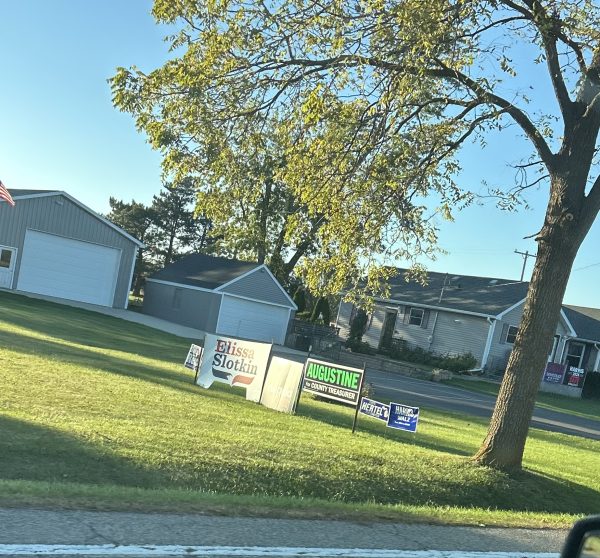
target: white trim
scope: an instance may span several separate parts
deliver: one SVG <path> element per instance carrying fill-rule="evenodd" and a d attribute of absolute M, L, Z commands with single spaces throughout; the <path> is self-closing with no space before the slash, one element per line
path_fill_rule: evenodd
<path fill-rule="evenodd" d="M 129 293 L 132 286 L 132 281 L 138 253 L 139 248 L 137 245 L 134 250 L 133 258 L 129 278 L 128 284 L 126 291 L 127 293 L 125 302 L 124 309 L 128 309 L 129 297 Z"/>
<path fill-rule="evenodd" d="M 186 288 L 192 290 L 197 290 L 210 293 L 219 294 L 215 290 L 191 285 L 174 282 L 151 278 L 147 278 L 146 281 L 161 284 L 172 286 L 180 288 Z"/>
<path fill-rule="evenodd" d="M 600 364 L 600 348 L 598 345 L 598 343 L 594 343 L 594 346 L 597 352 L 596 358 L 594 366 L 593 371 L 598 371 L 598 368 Z"/>
<path fill-rule="evenodd" d="M 474 312 L 437 306 L 433 305 L 412 302 L 399 299 L 390 299 L 380 298 L 376 297 L 374 300 L 386 303 L 396 304 L 397 306 L 404 305 L 413 306 L 417 307 L 437 310 L 460 314 L 473 316 L 485 318 L 494 318 L 495 316 L 488 314 Z"/>
<path fill-rule="evenodd" d="M 487 321 L 489 322 L 489 327 L 488 334 L 482 357 L 481 364 L 481 368 L 485 368 L 488 360 L 495 331 L 498 320 L 491 318 Z M 490 323 L 489 320 L 493 320 Z"/>
<path fill-rule="evenodd" d="M 70 201 L 120 234 L 140 247 L 146 247 L 143 243 L 128 233 L 124 230 L 100 215 L 69 194 L 63 191 L 53 191 L 39 194 L 18 195 L 13 197 L 13 199 L 30 199 L 37 198 L 58 196 L 62 195 Z"/>
<path fill-rule="evenodd" d="M 241 295 L 229 293 L 228 291 L 224 293 L 217 293 L 225 296 L 232 297 L 254 302 L 275 306 L 284 308 L 288 308 L 293 309 L 288 305 L 281 304 L 253 298 Z"/>
<path fill-rule="evenodd" d="M 97 556 L 162 557 L 166 556 L 177 557 L 223 556 L 229 557 L 274 558 L 295 558 L 300 556 L 310 558 L 480 558 L 559 558 L 559 553 L 525 552 L 507 552 L 497 551 L 487 552 L 465 551 L 415 550 L 379 549 L 367 548 L 309 548 L 305 547 L 215 546 L 183 545 L 121 545 L 115 544 L 93 545 L 75 545 L 63 544 L 59 545 L 37 544 L 0 544 L 0 556 Z"/>
<path fill-rule="evenodd" d="M 561 306 L 561 310 L 560 313 L 565 323 L 568 327 L 569 331 L 569 334 L 574 337 L 576 337 L 577 333 L 568 319 L 565 313 L 563 308 Z"/>
<path fill-rule="evenodd" d="M 265 270 L 272 280 L 284 295 L 290 303 L 292 308 L 297 311 L 297 306 L 289 295 L 285 290 L 266 265 L 263 264 L 243 274 L 238 277 L 227 282 L 221 285 L 214 290 L 217 292 L 222 292 L 224 288 L 228 287 L 253 273 L 263 269 Z"/>
<path fill-rule="evenodd" d="M 15 288 L 15 284 L 16 276 L 15 278 L 16 265 L 16 261 L 17 263 L 19 248 L 5 245 L 0 245 L 0 250 L 4 249 L 9 250 L 13 252 L 10 263 L 9 268 L 0 268 L 3 269 L 8 269 L 8 272 L 12 271 L 12 275 L 11 279 L 10 286 L 5 288 L 12 290 L 16 289 Z"/>
<path fill-rule="evenodd" d="M 519 306 L 525 302 L 526 298 L 523 298 L 523 299 L 516 303 L 511 306 L 502 312 L 495 316 L 496 319 L 500 320 L 508 313 L 515 309 Z"/>

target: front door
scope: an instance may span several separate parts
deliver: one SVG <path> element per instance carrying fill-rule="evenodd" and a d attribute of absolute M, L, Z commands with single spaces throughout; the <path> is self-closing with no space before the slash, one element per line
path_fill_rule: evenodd
<path fill-rule="evenodd" d="M 0 288 L 12 289 L 14 269 L 16 261 L 16 249 L 10 247 L 0 246 Z"/>
<path fill-rule="evenodd" d="M 395 325 L 397 314 L 396 312 L 387 312 L 384 320 L 380 342 L 379 348 L 384 349 L 389 349 L 391 346 Z"/>

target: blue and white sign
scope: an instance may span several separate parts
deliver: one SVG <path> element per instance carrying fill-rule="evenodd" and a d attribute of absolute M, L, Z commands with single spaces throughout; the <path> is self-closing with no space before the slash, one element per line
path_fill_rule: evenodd
<path fill-rule="evenodd" d="M 386 422 L 388 421 L 390 413 L 390 406 L 386 404 L 373 400 L 362 397 L 359 412 L 361 413 Z"/>
<path fill-rule="evenodd" d="M 419 416 L 419 408 L 391 402 L 390 405 L 390 412 L 387 424 L 388 427 L 405 430 L 411 432 L 416 432 Z"/>

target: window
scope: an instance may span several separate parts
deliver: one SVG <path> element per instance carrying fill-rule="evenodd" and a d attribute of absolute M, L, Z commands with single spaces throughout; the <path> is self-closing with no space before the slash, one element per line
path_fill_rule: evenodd
<path fill-rule="evenodd" d="M 506 337 L 505 342 L 509 344 L 514 344 L 516 340 L 517 333 L 519 328 L 516 326 L 509 326 L 506 333 Z"/>
<path fill-rule="evenodd" d="M 424 314 L 424 310 L 419 308 L 411 308 L 410 311 L 408 322 L 411 325 L 421 326 L 423 323 Z"/>
<path fill-rule="evenodd" d="M 570 367 L 581 368 L 581 364 L 583 359 L 584 347 L 584 343 L 574 342 L 569 342 L 567 348 L 565 359 L 565 363 Z"/>
<path fill-rule="evenodd" d="M 0 252 L 0 267 L 3 268 L 10 268 L 11 264 L 12 256 L 12 250 L 5 249 L 1 249 Z"/>

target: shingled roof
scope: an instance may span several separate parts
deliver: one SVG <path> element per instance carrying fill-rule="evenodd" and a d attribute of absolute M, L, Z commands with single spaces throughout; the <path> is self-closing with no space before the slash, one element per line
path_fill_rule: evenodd
<path fill-rule="evenodd" d="M 159 280 L 213 290 L 228 282 L 233 280 L 248 272 L 260 267 L 259 263 L 235 260 L 221 257 L 215 257 L 202 254 L 190 254 L 171 264 L 152 275 L 150 279 Z"/>
<path fill-rule="evenodd" d="M 430 272 L 427 273 L 427 284 L 423 285 L 413 280 L 406 282 L 405 277 L 406 269 L 399 269 L 397 275 L 390 281 L 391 299 L 425 305 L 431 307 L 443 308 L 494 316 L 499 314 L 524 299 L 530 283 L 506 279 Z"/>
<path fill-rule="evenodd" d="M 563 309 L 576 334 L 578 339 L 600 342 L 600 309 L 583 307 L 570 305 L 564 305 Z"/>

